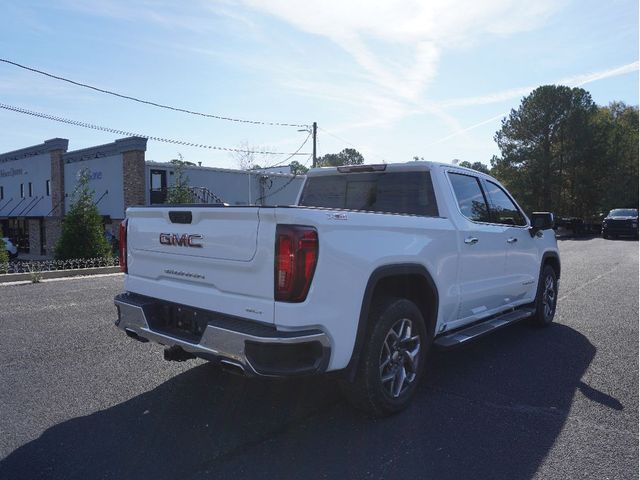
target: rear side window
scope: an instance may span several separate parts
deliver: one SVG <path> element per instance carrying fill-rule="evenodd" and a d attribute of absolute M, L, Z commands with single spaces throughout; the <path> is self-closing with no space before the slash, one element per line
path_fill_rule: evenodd
<path fill-rule="evenodd" d="M 502 188 L 496 184 L 490 181 L 486 181 L 487 192 L 492 204 L 492 213 L 494 218 L 494 222 L 502 224 L 520 226 L 526 226 L 526 220 L 518 208 Z"/>
<path fill-rule="evenodd" d="M 479 182 L 477 177 L 462 174 L 448 173 L 449 177 L 453 187 L 458 205 L 462 214 L 469 219 L 473 221 L 484 222 L 489 222 L 489 212 L 487 203 Z"/>
<path fill-rule="evenodd" d="M 388 213 L 407 214 L 426 216 L 438 216 L 438 210 L 433 189 L 430 172 L 390 172 L 372 173 L 368 172 L 311 177 L 307 181 L 300 202 L 300 206 L 309 206 Z"/>

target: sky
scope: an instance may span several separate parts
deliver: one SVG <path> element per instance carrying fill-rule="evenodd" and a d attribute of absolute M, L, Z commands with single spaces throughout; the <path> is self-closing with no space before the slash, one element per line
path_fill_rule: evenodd
<path fill-rule="evenodd" d="M 625 0 L 520 0 L 419 0 L 324 0 L 320 2 L 269 0 L 172 1 L 98 0 L 91 2 L 71 0 L 45 1 L 3 0 L 0 18 L 0 58 L 117 93 L 206 114 L 254 121 L 300 125 L 318 124 L 318 156 L 356 147 L 369 163 L 410 161 L 415 156 L 434 161 L 488 162 L 499 150 L 493 139 L 503 117 L 538 85 L 559 84 L 584 87 L 600 106 L 615 101 L 638 105 L 638 2 Z M 122 131 L 200 145 L 274 152 L 252 156 L 262 167 L 295 160 L 310 166 L 311 141 L 306 127 L 233 122 L 157 108 L 75 86 L 0 62 L 0 104 Z M 111 142 L 126 135 L 83 128 L 0 108 L 0 152 L 12 151 L 57 137 L 68 138 L 70 151 Z M 240 153 L 148 140 L 146 160 L 167 161 L 178 157 L 212 167 L 238 168 Z"/>

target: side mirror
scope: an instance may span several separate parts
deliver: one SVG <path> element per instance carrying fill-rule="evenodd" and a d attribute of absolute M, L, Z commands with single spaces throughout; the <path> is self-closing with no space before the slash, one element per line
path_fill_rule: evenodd
<path fill-rule="evenodd" d="M 549 212 L 533 212 L 531 215 L 531 225 L 530 232 L 532 236 L 538 232 L 544 230 L 552 229 L 554 226 L 554 218 L 553 213 Z"/>

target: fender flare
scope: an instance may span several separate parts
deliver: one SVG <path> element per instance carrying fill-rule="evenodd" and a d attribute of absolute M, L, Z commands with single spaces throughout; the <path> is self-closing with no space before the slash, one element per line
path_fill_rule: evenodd
<path fill-rule="evenodd" d="M 405 264 L 398 264 L 384 265 L 377 268 L 371 273 L 364 292 L 360 313 L 356 337 L 350 361 L 345 369 L 345 375 L 348 381 L 353 382 L 355 377 L 365 339 L 369 325 L 369 315 L 375 289 L 378 283 L 385 278 L 396 276 L 409 275 L 418 275 L 423 277 L 431 289 L 435 299 L 435 317 L 433 321 L 435 327 L 439 306 L 439 296 L 437 287 L 431 275 L 425 266 L 421 264 L 407 263 Z"/>
<path fill-rule="evenodd" d="M 561 263 L 559 254 L 555 251 L 547 251 L 543 253 L 540 264 L 539 278 L 542 273 L 542 270 L 544 265 L 548 259 L 552 259 L 556 261 L 558 266 L 557 277 L 559 279 L 561 275 Z"/>

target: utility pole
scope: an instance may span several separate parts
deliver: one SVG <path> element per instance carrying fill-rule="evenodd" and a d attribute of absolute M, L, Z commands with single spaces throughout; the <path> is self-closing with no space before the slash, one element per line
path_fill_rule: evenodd
<path fill-rule="evenodd" d="M 315 168 L 317 160 L 316 155 L 317 126 L 317 122 L 313 122 L 312 129 L 313 144 L 312 163 L 312 168 Z"/>

